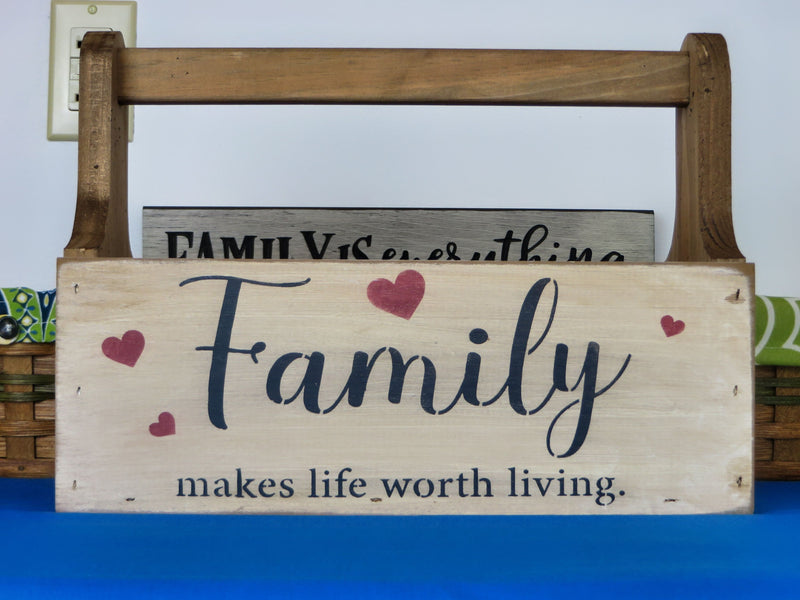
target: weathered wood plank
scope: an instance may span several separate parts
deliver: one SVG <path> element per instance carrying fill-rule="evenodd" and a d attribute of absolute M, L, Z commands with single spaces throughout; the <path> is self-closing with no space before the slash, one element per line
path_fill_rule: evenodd
<path fill-rule="evenodd" d="M 119 53 L 124 75 L 120 83 L 120 101 L 124 104 L 256 103 L 437 104 L 667 106 L 685 105 L 688 101 L 688 55 L 684 52 L 430 49 L 331 49 L 281 48 L 277 49 L 129 48 Z"/>
<path fill-rule="evenodd" d="M 653 211 L 554 210 L 360 209 L 242 208 L 191 208 L 145 207 L 143 211 L 143 258 L 275 258 L 308 259 L 329 258 L 401 260 L 599 261 L 654 262 Z"/>
<path fill-rule="evenodd" d="M 57 505 L 59 510 L 104 511 L 415 514 L 434 513 L 554 513 L 587 514 L 743 512 L 752 511 L 753 458 L 752 273 L 751 265 L 615 265 L 423 262 L 313 261 L 260 261 L 99 260 L 61 262 L 59 269 L 60 309 L 57 361 Z"/>

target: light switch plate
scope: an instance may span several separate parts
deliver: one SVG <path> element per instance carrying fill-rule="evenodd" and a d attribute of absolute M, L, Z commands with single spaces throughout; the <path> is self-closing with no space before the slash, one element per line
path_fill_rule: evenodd
<path fill-rule="evenodd" d="M 121 31 L 127 47 L 136 47 L 136 17 L 137 3 L 133 1 L 98 1 L 94 2 L 53 0 L 51 6 L 50 59 L 47 136 L 49 140 L 62 141 L 76 141 L 78 137 L 78 119 L 79 43 L 86 31 Z M 129 140 L 133 135 L 133 107 L 130 108 Z"/>

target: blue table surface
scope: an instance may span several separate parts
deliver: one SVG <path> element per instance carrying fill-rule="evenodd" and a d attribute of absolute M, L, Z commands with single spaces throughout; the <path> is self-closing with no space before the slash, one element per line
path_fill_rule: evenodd
<path fill-rule="evenodd" d="M 800 482 L 758 482 L 755 515 L 558 517 L 526 516 L 370 517 L 55 514 L 53 480 L 0 479 L 0 597 L 197 597 L 512 598 L 701 597 L 766 598 L 800 597 Z"/>

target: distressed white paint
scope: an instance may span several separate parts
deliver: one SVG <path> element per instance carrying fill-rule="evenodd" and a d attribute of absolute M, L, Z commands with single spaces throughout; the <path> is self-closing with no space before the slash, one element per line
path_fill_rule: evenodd
<path fill-rule="evenodd" d="M 65 261 L 60 268 L 57 403 L 57 508 L 74 511 L 424 514 L 428 513 L 589 514 L 744 512 L 752 511 L 752 273 L 748 266 L 624 265 L 417 262 L 410 287 L 416 303 L 408 312 L 391 307 L 392 285 L 409 264 L 355 261 L 141 261 Z M 422 358 L 411 363 L 397 404 L 388 400 L 392 370 L 389 346 L 406 360 L 424 355 L 435 368 L 435 388 L 430 412 L 422 394 Z M 351 375 L 356 351 L 377 357 L 362 403 L 336 399 Z M 221 325 L 235 307 L 223 298 L 230 281 L 195 278 L 215 275 L 275 283 L 303 283 L 289 288 L 242 283 L 231 326 Z M 457 392 L 470 389 L 466 373 L 478 374 L 477 397 L 489 405 L 474 405 Z M 220 381 L 213 357 L 227 359 L 223 395 L 215 394 L 212 383 Z M 317 388 L 305 369 L 314 361 L 323 369 Z M 409 478 L 404 498 L 384 487 Z M 579 410 L 594 407 L 580 437 Z"/>

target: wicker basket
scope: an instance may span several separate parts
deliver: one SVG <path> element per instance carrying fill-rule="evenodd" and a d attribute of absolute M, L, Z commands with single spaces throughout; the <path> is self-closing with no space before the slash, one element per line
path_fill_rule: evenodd
<path fill-rule="evenodd" d="M 55 452 L 54 343 L 18 343 L 0 347 L 0 477 L 53 477 Z"/>
<path fill-rule="evenodd" d="M 757 366 L 756 372 L 755 441 L 755 473 L 758 480 L 800 480 L 800 367 Z"/>

